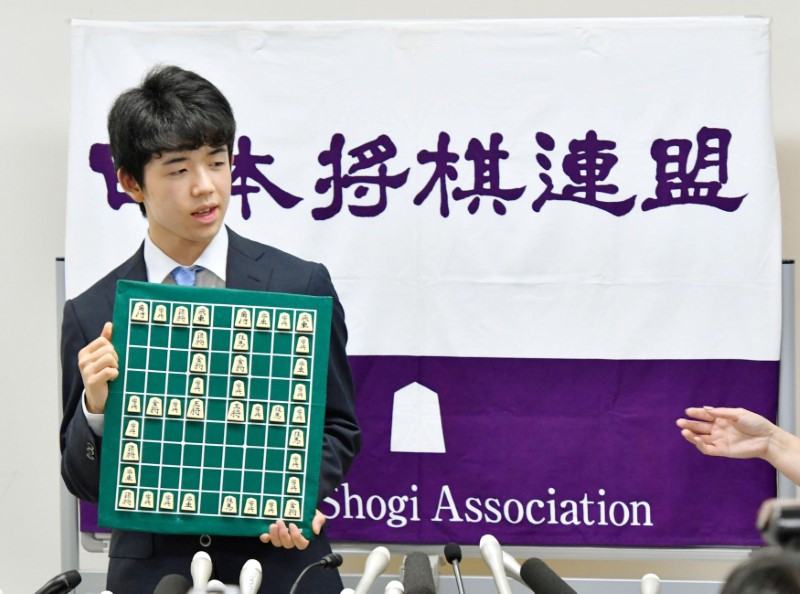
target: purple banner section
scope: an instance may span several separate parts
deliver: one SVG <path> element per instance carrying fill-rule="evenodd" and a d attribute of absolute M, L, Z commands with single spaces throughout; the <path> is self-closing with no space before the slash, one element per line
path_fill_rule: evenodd
<path fill-rule="evenodd" d="M 350 358 L 358 393 L 357 411 L 363 434 L 363 448 L 342 486 L 320 507 L 329 518 L 327 531 L 332 540 L 388 543 L 437 544 L 456 541 L 464 545 L 477 544 L 483 534 L 493 534 L 505 545 L 648 546 L 755 546 L 763 543 L 755 527 L 755 513 L 762 500 L 775 496 L 775 473 L 769 465 L 759 460 L 731 460 L 704 456 L 682 438 L 674 422 L 688 405 L 743 406 L 775 420 L 779 363 L 732 360 L 625 361 L 362 356 Z M 430 390 L 440 409 L 444 453 L 391 452 L 394 394 L 416 383 Z M 98 532 L 96 506 L 81 502 L 80 531 Z M 419 426 L 438 428 L 440 424 L 419 416 Z"/>
<path fill-rule="evenodd" d="M 96 504 L 83 501 L 79 501 L 79 528 L 81 532 L 111 532 L 107 528 L 98 528 L 98 509 Z"/>
<path fill-rule="evenodd" d="M 743 406 L 775 420 L 779 363 L 732 360 L 564 360 L 375 356 L 351 357 L 358 394 L 357 410 L 364 437 L 363 449 L 341 487 L 320 506 L 329 519 L 328 533 L 331 540 L 423 544 L 447 543 L 477 544 L 483 534 L 494 534 L 503 545 L 645 546 L 751 546 L 763 544 L 755 526 L 756 511 L 763 500 L 775 496 L 776 472 L 761 460 L 732 460 L 704 456 L 682 438 L 674 422 L 688 406 Z M 407 403 L 438 403 L 441 421 L 424 405 L 412 423 L 393 414 L 395 398 Z M 438 453 L 411 451 L 407 441 L 426 443 L 431 434 L 444 438 Z M 392 451 L 390 444 L 404 442 L 405 451 Z"/>

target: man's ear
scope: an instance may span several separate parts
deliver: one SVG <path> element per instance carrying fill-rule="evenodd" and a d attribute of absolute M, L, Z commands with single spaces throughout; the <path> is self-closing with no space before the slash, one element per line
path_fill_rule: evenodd
<path fill-rule="evenodd" d="M 144 200 L 142 189 L 134 177 L 121 168 L 117 170 L 117 178 L 123 190 L 137 203 L 142 203 Z"/>

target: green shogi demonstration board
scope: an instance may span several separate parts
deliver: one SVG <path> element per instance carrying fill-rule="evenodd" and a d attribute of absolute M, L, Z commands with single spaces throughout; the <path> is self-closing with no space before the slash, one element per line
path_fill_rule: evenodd
<path fill-rule="evenodd" d="M 312 538 L 311 524 L 316 508 L 324 421 L 332 303 L 332 298 L 224 289 L 196 288 L 127 281 L 118 282 L 113 321 L 113 343 L 119 357 L 119 377 L 111 383 L 106 410 L 101 466 L 99 525 L 107 527 L 169 533 L 236 535 L 260 535 L 277 519 L 297 524 L 306 538 Z"/>

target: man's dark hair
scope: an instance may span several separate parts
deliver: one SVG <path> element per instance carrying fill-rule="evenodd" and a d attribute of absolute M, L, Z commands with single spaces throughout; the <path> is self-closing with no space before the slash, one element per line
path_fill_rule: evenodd
<path fill-rule="evenodd" d="M 230 158 L 232 154 L 236 126 L 232 110 L 226 98 L 212 83 L 193 72 L 172 65 L 155 67 L 146 76 L 140 85 L 123 92 L 115 101 L 108 115 L 108 130 L 113 161 L 116 170 L 121 169 L 133 177 L 140 186 L 144 188 L 144 168 L 153 156 L 168 151 L 194 150 L 206 145 L 213 147 L 227 146 Z M 140 204 L 141 211 L 145 214 L 144 204 Z"/>

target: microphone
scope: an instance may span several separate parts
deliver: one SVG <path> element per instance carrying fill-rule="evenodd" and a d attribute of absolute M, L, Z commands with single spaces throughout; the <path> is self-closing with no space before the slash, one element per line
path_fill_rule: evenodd
<path fill-rule="evenodd" d="M 194 589 L 203 590 L 207 588 L 212 571 L 212 563 L 209 554 L 204 551 L 198 551 L 193 557 L 190 570 Z"/>
<path fill-rule="evenodd" d="M 429 558 L 426 554 L 419 552 L 412 552 L 407 555 L 403 567 L 403 576 L 402 583 L 405 594 L 436 594 L 436 588 Z"/>
<path fill-rule="evenodd" d="M 158 583 L 153 594 L 186 594 L 190 589 L 190 583 L 184 576 L 177 574 L 170 574 L 163 577 Z"/>
<path fill-rule="evenodd" d="M 239 585 L 241 594 L 256 594 L 261 584 L 262 578 L 262 567 L 259 561 L 251 559 L 244 564 L 240 574 Z"/>
<path fill-rule="evenodd" d="M 372 550 L 367 557 L 363 574 L 354 591 L 354 594 L 368 594 L 369 590 L 377 579 L 386 569 L 390 560 L 390 552 L 386 547 L 380 546 Z"/>
<path fill-rule="evenodd" d="M 324 569 L 333 569 L 338 567 L 342 564 L 343 560 L 341 555 L 332 552 L 323 556 L 320 560 L 313 563 L 304 568 L 298 576 L 292 586 L 289 594 L 295 594 L 299 583 L 308 571 L 315 567 L 320 567 Z"/>
<path fill-rule="evenodd" d="M 64 594 L 71 591 L 82 582 L 82 578 L 78 571 L 74 570 L 70 570 L 53 577 L 34 594 Z"/>
<path fill-rule="evenodd" d="M 641 580 L 640 589 L 641 594 L 660 594 L 661 590 L 661 582 L 657 575 L 649 573 L 643 576 Z"/>
<path fill-rule="evenodd" d="M 404 594 L 404 588 L 402 583 L 396 580 L 393 580 L 388 583 L 384 591 L 384 594 Z"/>
<path fill-rule="evenodd" d="M 522 584 L 527 586 L 520 576 L 521 567 L 515 558 L 508 553 L 504 551 L 502 553 L 503 565 L 507 576 Z"/>
<path fill-rule="evenodd" d="M 453 567 L 454 574 L 459 594 L 464 594 L 464 586 L 459 567 L 459 563 L 462 558 L 462 552 L 460 547 L 457 543 L 451 542 L 444 547 L 444 554 L 445 558 Z"/>
<path fill-rule="evenodd" d="M 343 557 L 339 554 L 332 552 L 322 557 L 317 563 L 311 566 L 318 565 L 325 569 L 330 569 L 337 568 L 342 565 L 343 561 Z"/>
<path fill-rule="evenodd" d="M 536 558 L 532 558 L 527 560 L 522 564 L 520 572 L 521 577 L 525 584 L 535 592 L 540 592 L 550 594 L 577 594 L 575 590 L 572 588 L 547 565 L 540 559 Z"/>
<path fill-rule="evenodd" d="M 483 558 L 490 570 L 496 586 L 498 594 L 511 594 L 510 586 L 507 579 L 503 562 L 502 550 L 499 543 L 495 537 L 487 534 L 481 537 L 479 545 L 480 551 Z"/>

